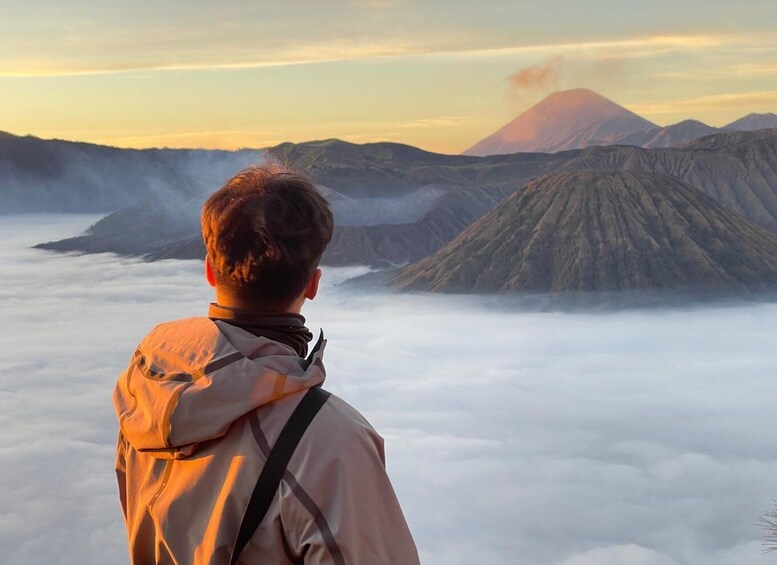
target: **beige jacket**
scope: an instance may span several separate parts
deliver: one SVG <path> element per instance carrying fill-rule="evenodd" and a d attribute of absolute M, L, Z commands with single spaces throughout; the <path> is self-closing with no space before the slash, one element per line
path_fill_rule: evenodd
<path fill-rule="evenodd" d="M 309 364 L 287 346 L 220 321 L 198 316 L 157 325 L 141 342 L 126 371 L 120 375 L 113 397 L 120 427 L 116 465 L 121 503 L 126 523 L 132 564 L 227 565 L 246 506 L 272 444 L 306 390 L 324 381 L 323 342 Z M 240 564 L 284 564 L 296 561 L 308 564 L 411 565 L 419 563 L 417 551 L 384 467 L 383 439 L 355 409 L 333 394 L 312 422 L 298 446 L 267 515 L 241 555 Z"/>

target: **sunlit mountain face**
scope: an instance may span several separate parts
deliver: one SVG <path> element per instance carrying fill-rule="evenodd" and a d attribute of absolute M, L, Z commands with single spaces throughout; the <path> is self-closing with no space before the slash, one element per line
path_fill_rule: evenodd
<path fill-rule="evenodd" d="M 480 141 L 463 153 L 471 155 L 485 155 L 524 152 L 554 152 L 596 145 L 606 145 L 621 137 L 637 132 L 656 128 L 656 125 L 594 92 L 586 89 L 573 89 L 552 94 L 519 116 L 492 135 Z"/>

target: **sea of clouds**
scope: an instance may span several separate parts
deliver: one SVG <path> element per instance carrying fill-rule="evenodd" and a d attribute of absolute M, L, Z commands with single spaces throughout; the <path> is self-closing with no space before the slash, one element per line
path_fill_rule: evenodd
<path fill-rule="evenodd" d="M 326 269 L 322 294 L 303 310 L 314 333 L 323 327 L 327 337 L 327 387 L 358 408 L 386 439 L 387 465 L 425 564 L 626 565 L 724 565 L 777 562 L 761 553 L 762 532 L 757 522 L 777 497 L 777 304 L 765 304 L 589 314 L 521 312 L 482 298 L 379 294 L 337 284 L 359 269 Z M 0 309 L 0 562 L 8 564 L 127 564 L 125 541 L 113 471 L 116 425 L 111 398 L 114 383 L 141 338 L 156 322 L 206 313 L 211 296 L 198 261 L 141 262 L 108 255 L 73 256 L 28 249 L 32 244 L 78 233 L 97 219 L 93 216 L 0 216 Z"/>

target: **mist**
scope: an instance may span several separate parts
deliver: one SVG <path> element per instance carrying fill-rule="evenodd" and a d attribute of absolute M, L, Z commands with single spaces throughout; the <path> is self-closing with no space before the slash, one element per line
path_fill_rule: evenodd
<path fill-rule="evenodd" d="M 593 314 L 520 312 L 479 297 L 390 294 L 355 289 L 340 282 L 367 269 L 326 269 L 321 294 L 302 311 L 315 334 L 322 327 L 329 342 L 324 360 L 328 376 L 324 386 L 359 409 L 386 440 L 387 467 L 425 564 L 632 565 L 724 565 L 761 562 L 761 532 L 756 523 L 777 496 L 777 436 L 772 432 L 777 351 L 777 304 L 636 310 Z M 80 234 L 97 216 L 24 215 L 0 217 L 0 255 L 3 265 L 0 371 L 0 549 L 4 563 L 122 564 L 128 561 L 113 468 L 117 428 L 111 399 L 114 383 L 142 336 L 158 322 L 206 313 L 211 294 L 198 261 L 143 262 L 110 255 L 62 255 L 28 248 L 35 243 Z"/>

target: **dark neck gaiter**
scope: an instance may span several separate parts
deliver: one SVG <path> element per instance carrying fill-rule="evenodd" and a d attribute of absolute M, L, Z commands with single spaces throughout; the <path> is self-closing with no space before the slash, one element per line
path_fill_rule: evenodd
<path fill-rule="evenodd" d="M 263 313 L 222 306 L 215 303 L 210 303 L 208 317 L 213 320 L 221 320 L 225 322 L 242 328 L 257 336 L 264 337 L 284 344 L 294 349 L 299 356 L 304 358 L 307 354 L 308 344 L 314 337 L 305 324 L 305 319 L 301 314 L 291 313 Z"/>

